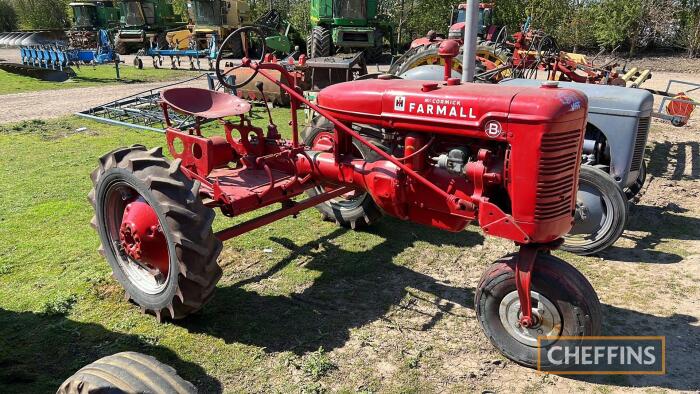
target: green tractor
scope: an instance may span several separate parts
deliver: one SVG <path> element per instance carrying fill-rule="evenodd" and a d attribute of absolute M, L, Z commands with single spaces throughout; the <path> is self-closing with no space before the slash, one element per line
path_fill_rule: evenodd
<path fill-rule="evenodd" d="M 116 28 L 119 23 L 119 10 L 114 5 L 114 1 L 102 1 L 86 0 L 88 1 L 74 2 L 69 3 L 73 14 L 72 29 L 67 34 L 71 48 L 86 49 L 91 49 L 95 47 L 97 34 L 99 30 L 108 30 Z"/>
<path fill-rule="evenodd" d="M 384 46 L 384 38 L 388 36 L 392 50 L 394 46 L 391 24 L 377 14 L 377 0 L 311 0 L 311 21 L 313 25 L 312 30 L 307 39 L 307 52 L 310 57 L 325 57 L 333 55 L 335 51 L 342 52 L 350 52 L 358 50 L 364 50 L 368 62 L 375 62 L 381 58 Z"/>
<path fill-rule="evenodd" d="M 186 23 L 181 21 L 181 17 L 175 14 L 171 1 L 167 0 L 121 0 L 119 4 L 120 14 L 120 29 L 115 39 L 115 51 L 121 55 L 148 48 L 152 42 L 163 48 L 167 47 L 166 32 L 186 28 Z"/>

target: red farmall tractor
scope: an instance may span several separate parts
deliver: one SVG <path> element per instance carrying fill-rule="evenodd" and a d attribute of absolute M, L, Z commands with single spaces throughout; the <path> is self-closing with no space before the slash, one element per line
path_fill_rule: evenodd
<path fill-rule="evenodd" d="M 537 365 L 538 337 L 547 336 L 540 346 L 554 346 L 558 337 L 598 335 L 601 323 L 601 309 L 596 293 L 584 276 L 569 264 L 551 254 L 572 225 L 588 99 L 582 93 L 557 87 L 555 82 L 546 82 L 540 87 L 512 87 L 461 83 L 454 78 L 442 83 L 390 79 L 364 80 L 335 84 L 319 92 L 317 106 L 304 99 L 284 65 L 253 60 L 246 56 L 239 67 L 246 67 L 278 84 L 291 98 L 292 140 L 284 140 L 271 121 L 266 130 L 253 126 L 247 116 L 251 104 L 228 94 L 190 88 L 176 88 L 162 92 L 162 105 L 165 115 L 170 110 L 193 115 L 198 120 L 219 119 L 224 135 L 203 137 L 198 126 L 182 131 L 172 124 L 166 131 L 167 146 L 175 160 L 165 159 L 160 148 L 147 149 L 141 145 L 117 149 L 103 156 L 92 176 L 94 187 L 89 196 L 96 213 L 93 221 L 102 242 L 101 250 L 112 267 L 116 279 L 124 286 L 127 298 L 159 318 L 180 319 L 200 309 L 211 297 L 223 270 L 216 264 L 222 242 L 314 206 L 341 225 L 355 228 L 370 224 L 380 213 L 457 233 L 475 220 L 486 234 L 512 240 L 520 251 L 499 259 L 484 272 L 475 294 L 476 315 L 487 337 L 507 357 L 530 368 Z M 216 210 L 229 218 L 275 204 L 280 208 L 215 233 L 211 230 Z M 295 114 L 302 103 L 316 111 L 319 115 L 300 135 Z M 442 46 L 447 68 L 458 51 L 458 43 L 448 40 Z M 234 31 L 227 41 L 243 33 L 250 37 L 260 33 L 252 26 Z M 215 66 L 221 83 L 230 86 L 218 58 Z M 286 83 L 279 82 L 272 71 L 282 74 Z M 395 143 L 379 144 L 379 139 Z"/>

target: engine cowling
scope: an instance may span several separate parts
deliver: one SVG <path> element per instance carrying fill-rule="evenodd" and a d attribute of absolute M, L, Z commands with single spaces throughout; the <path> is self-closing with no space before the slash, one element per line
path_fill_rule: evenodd
<path fill-rule="evenodd" d="M 547 243 L 561 237 L 570 230 L 573 220 L 583 135 L 586 121 L 587 97 L 577 90 L 557 88 L 555 83 L 546 83 L 541 87 L 512 87 L 477 84 L 455 84 L 400 80 L 366 80 L 334 85 L 321 91 L 318 96 L 318 105 L 343 122 L 373 125 L 405 136 L 409 133 L 430 133 L 467 149 L 468 160 L 461 174 L 449 173 L 432 165 L 425 168 L 424 175 L 446 185 L 459 185 L 454 194 L 466 195 L 478 208 L 475 216 L 487 233 L 525 243 Z M 406 195 L 406 191 L 396 186 L 403 196 L 373 196 L 378 204 L 387 210 L 387 201 L 406 205 L 400 209 L 405 218 L 434 225 L 436 217 L 445 229 L 456 231 L 467 223 L 452 219 L 446 207 L 426 205 L 425 190 L 416 190 L 416 196 Z M 383 165 L 380 160 L 372 165 L 377 169 Z M 431 210 L 431 218 L 420 216 Z"/>

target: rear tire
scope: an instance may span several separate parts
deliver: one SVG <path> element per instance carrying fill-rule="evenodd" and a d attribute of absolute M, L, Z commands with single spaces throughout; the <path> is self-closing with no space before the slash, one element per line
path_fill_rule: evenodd
<path fill-rule="evenodd" d="M 550 319 L 542 319 L 541 327 L 536 326 L 532 329 L 525 329 L 513 324 L 520 307 L 515 282 L 515 266 L 518 258 L 517 254 L 509 255 L 492 264 L 482 276 L 475 295 L 476 315 L 484 333 L 490 341 L 504 356 L 517 363 L 527 367 L 534 368 L 538 366 L 537 336 L 546 335 L 555 337 L 566 336 L 590 336 L 599 335 L 601 330 L 601 308 L 596 292 L 584 276 L 575 268 L 566 262 L 554 256 L 539 252 L 532 274 L 531 289 L 534 313 L 538 305 L 541 311 L 536 314 L 549 315 Z M 554 339 L 543 346 L 543 351 L 555 345 L 559 339 Z M 552 367 L 545 359 L 541 364 L 542 370 Z M 552 324 L 550 328 L 546 323 L 558 320 L 560 325 Z"/>
<path fill-rule="evenodd" d="M 316 26 L 312 28 L 310 44 L 307 50 L 309 57 L 325 57 L 333 55 L 333 47 L 331 30 L 321 26 Z"/>
<path fill-rule="evenodd" d="M 368 63 L 377 63 L 382 60 L 384 45 L 383 47 L 383 42 L 384 38 L 383 34 L 380 30 L 376 30 L 374 37 L 374 46 L 367 48 L 365 52 Z"/>
<path fill-rule="evenodd" d="M 182 318 L 201 309 L 211 298 L 222 271 L 216 261 L 223 245 L 212 232 L 211 226 L 215 216 L 213 210 L 203 205 L 199 192 L 199 182 L 192 181 L 180 171 L 179 160 L 170 162 L 163 157 L 161 149 L 157 148 L 148 151 L 142 146 L 136 145 L 131 147 L 117 149 L 103 156 L 91 177 L 94 187 L 87 197 L 96 212 L 91 223 L 99 234 L 101 245 L 99 252 L 106 257 L 112 269 L 114 278 L 125 288 L 125 298 L 139 305 L 143 311 L 156 315 L 159 320 L 168 316 L 174 319 Z M 167 246 L 169 268 L 167 274 L 149 278 L 135 261 L 126 255 L 119 243 L 118 233 L 123 214 L 123 206 L 137 193 L 155 212 Z"/>
<path fill-rule="evenodd" d="M 597 168 L 587 165 L 583 165 L 580 170 L 579 189 L 577 196 L 577 206 L 576 221 L 570 233 L 565 236 L 565 241 L 561 249 L 580 255 L 590 255 L 598 253 L 611 246 L 623 233 L 628 218 L 628 203 L 625 195 L 609 174 Z"/>
<path fill-rule="evenodd" d="M 382 213 L 373 200 L 369 193 L 366 192 L 354 195 L 351 199 L 337 198 L 317 205 L 316 208 L 322 215 L 324 220 L 334 221 L 341 226 L 355 229 L 367 226 L 373 223 L 382 217 Z M 302 133 L 304 143 L 308 146 L 313 147 L 318 138 L 322 137 L 323 133 L 332 135 L 334 128 L 333 123 L 320 116 L 313 119 L 309 126 L 306 127 Z M 377 160 L 379 156 L 361 143 L 352 141 L 358 156 L 370 162 Z M 316 196 L 323 191 L 323 187 L 318 187 L 307 190 L 306 194 L 310 197 Z"/>
<path fill-rule="evenodd" d="M 197 392 L 195 386 L 178 375 L 175 369 L 158 361 L 154 357 L 134 352 L 123 352 L 102 358 L 82 368 L 69 378 L 59 387 L 57 394 L 118 393 L 173 393 L 184 394 Z"/>

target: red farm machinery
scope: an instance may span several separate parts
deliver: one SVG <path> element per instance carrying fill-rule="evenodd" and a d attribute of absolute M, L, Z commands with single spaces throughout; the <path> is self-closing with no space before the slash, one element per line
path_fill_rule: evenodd
<path fill-rule="evenodd" d="M 95 209 L 93 224 L 100 236 L 101 249 L 130 300 L 160 318 L 182 318 L 200 309 L 211 298 L 222 271 L 216 262 L 224 241 L 312 207 L 341 225 L 354 228 L 370 225 L 381 214 L 458 233 L 475 221 L 486 234 L 513 241 L 520 251 L 499 259 L 484 272 L 475 294 L 476 315 L 487 337 L 507 357 L 530 368 L 537 365 L 538 336 L 550 337 L 541 347 L 554 346 L 560 336 L 599 335 L 602 314 L 596 293 L 584 276 L 569 264 L 552 254 L 572 225 L 588 99 L 581 93 L 546 82 L 540 87 L 516 87 L 461 83 L 456 78 L 439 83 L 393 79 L 359 80 L 332 85 L 318 92 L 317 105 L 305 100 L 286 67 L 244 57 L 240 65 L 278 84 L 291 98 L 291 140 L 283 139 L 272 119 L 266 129 L 253 126 L 247 116 L 251 105 L 242 99 L 222 93 L 191 88 L 175 88 L 162 92 L 162 107 L 166 117 L 170 110 L 196 117 L 195 126 L 182 130 L 169 121 L 165 137 L 174 160 L 165 159 L 160 148 L 148 150 L 143 145 L 117 149 L 103 156 L 92 176 L 94 188 L 88 197 Z M 228 218 L 255 211 L 279 203 L 279 208 L 215 233 L 211 230 L 216 210 Z M 320 115 L 300 133 L 296 115 L 303 103 Z M 204 137 L 198 124 L 214 118 L 221 122 L 223 135 Z M 446 41 L 442 53 L 448 65 L 459 49 L 455 41 Z M 220 82 L 233 89 L 219 59 L 215 65 Z M 253 27 L 243 27 L 226 39 L 240 39 L 240 34 L 262 34 Z M 392 145 L 378 144 L 377 130 Z"/>

